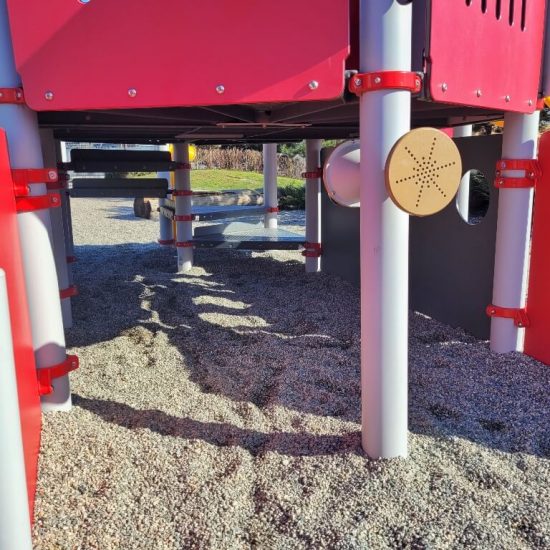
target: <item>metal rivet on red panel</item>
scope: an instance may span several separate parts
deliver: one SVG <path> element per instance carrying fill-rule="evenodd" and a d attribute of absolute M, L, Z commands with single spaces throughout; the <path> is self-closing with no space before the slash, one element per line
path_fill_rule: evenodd
<path fill-rule="evenodd" d="M 443 92 L 446 92 L 448 88 L 448 87 L 447 83 L 442 83 L 441 88 Z"/>
<path fill-rule="evenodd" d="M 216 86 L 216 92 L 219 94 L 223 94 L 225 91 L 225 87 L 223 85 L 220 85 Z"/>
<path fill-rule="evenodd" d="M 54 96 L 53 92 L 51 91 L 46 91 L 44 95 L 45 99 L 49 101 L 53 100 Z"/>
<path fill-rule="evenodd" d="M 481 89 L 477 89 L 476 91 L 476 95 L 478 98 L 482 96 L 482 91 Z"/>
<path fill-rule="evenodd" d="M 133 98 L 137 96 L 137 90 L 134 88 L 130 88 L 128 91 L 128 96 L 132 98 Z"/>
<path fill-rule="evenodd" d="M 508 95 L 505 96 L 505 101 L 508 102 L 512 101 L 511 100 L 510 96 Z"/>
<path fill-rule="evenodd" d="M 315 80 L 313 80 L 309 82 L 308 86 L 310 90 L 314 90 L 318 89 L 319 85 L 319 83 Z"/>

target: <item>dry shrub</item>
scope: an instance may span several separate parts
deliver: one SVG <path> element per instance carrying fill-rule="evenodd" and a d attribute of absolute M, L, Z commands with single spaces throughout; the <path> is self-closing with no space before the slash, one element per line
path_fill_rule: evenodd
<path fill-rule="evenodd" d="M 195 162 L 198 168 L 209 169 L 222 169 L 248 171 L 261 173 L 263 170 L 263 160 L 261 152 L 255 150 L 235 148 L 225 148 L 201 146 L 197 148 L 197 155 Z M 299 179 L 301 178 L 301 174 L 304 170 L 305 162 L 302 157 L 296 157 L 292 158 L 286 155 L 278 154 L 278 175 Z"/>

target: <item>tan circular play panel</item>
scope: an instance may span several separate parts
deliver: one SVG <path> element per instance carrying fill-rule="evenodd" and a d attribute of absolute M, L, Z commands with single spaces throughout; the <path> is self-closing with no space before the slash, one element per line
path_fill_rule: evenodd
<path fill-rule="evenodd" d="M 462 172 L 462 165 L 459 151 L 451 138 L 439 130 L 432 128 L 419 128 L 409 132 L 397 141 L 388 156 L 385 173 L 387 190 L 395 204 L 407 213 L 417 216 L 425 216 L 439 212 L 453 200 L 460 184 Z"/>

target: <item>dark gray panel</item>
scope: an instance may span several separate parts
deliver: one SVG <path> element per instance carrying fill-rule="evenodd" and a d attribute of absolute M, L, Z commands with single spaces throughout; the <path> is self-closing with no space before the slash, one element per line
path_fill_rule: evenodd
<path fill-rule="evenodd" d="M 410 303 L 412 308 L 453 326 L 459 326 L 481 338 L 487 338 L 489 333 L 489 321 L 484 311 L 491 300 L 496 229 L 498 191 L 491 185 L 496 163 L 501 154 L 501 135 L 455 139 L 462 156 L 463 172 L 472 169 L 478 169 L 486 175 L 490 182 L 491 195 L 489 209 L 481 224 L 470 226 L 459 217 L 454 200 L 442 213 L 424 218 L 411 218 L 410 231 Z M 360 260 L 359 255 L 359 211 L 338 206 L 323 191 L 322 211 L 323 271 L 338 275 L 354 284 L 359 285 Z"/>
<path fill-rule="evenodd" d="M 464 172 L 471 169 L 478 169 L 486 175 L 490 183 L 490 204 L 485 218 L 477 225 L 471 226 L 464 222 L 458 213 L 454 201 L 442 213 L 424 218 L 411 218 L 410 249 L 410 300 L 411 308 L 427 314 L 452 326 L 462 327 L 479 338 L 488 338 L 490 322 L 485 313 L 486 306 L 491 302 L 494 264 L 498 195 L 498 191 L 492 184 L 496 163 L 501 155 L 502 137 L 498 135 L 456 139 L 462 158 Z"/>

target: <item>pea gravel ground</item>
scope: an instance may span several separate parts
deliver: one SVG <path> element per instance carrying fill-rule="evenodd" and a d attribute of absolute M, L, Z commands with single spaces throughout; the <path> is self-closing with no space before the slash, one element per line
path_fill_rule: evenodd
<path fill-rule="evenodd" d="M 74 301 L 74 327 L 66 334 L 70 351 L 80 356 L 82 368 L 71 376 L 74 404 L 72 412 L 47 414 L 44 423 L 34 536 L 35 550 L 65 549 L 102 550 L 249 549 L 510 548 L 550 548 L 550 369 L 520 354 L 492 355 L 486 343 L 418 314 L 410 313 L 410 459 L 379 462 L 367 460 L 360 448 L 359 341 L 359 290 L 330 275 L 305 275 L 299 252 L 252 253 L 224 251 L 197 251 L 195 268 L 188 274 L 175 274 L 174 251 L 156 245 L 158 223 L 133 218 L 130 201 L 81 199 L 72 201 L 78 260 L 74 274 L 81 293 Z M 283 222 L 290 226 L 303 224 L 303 213 L 282 213 Z"/>

